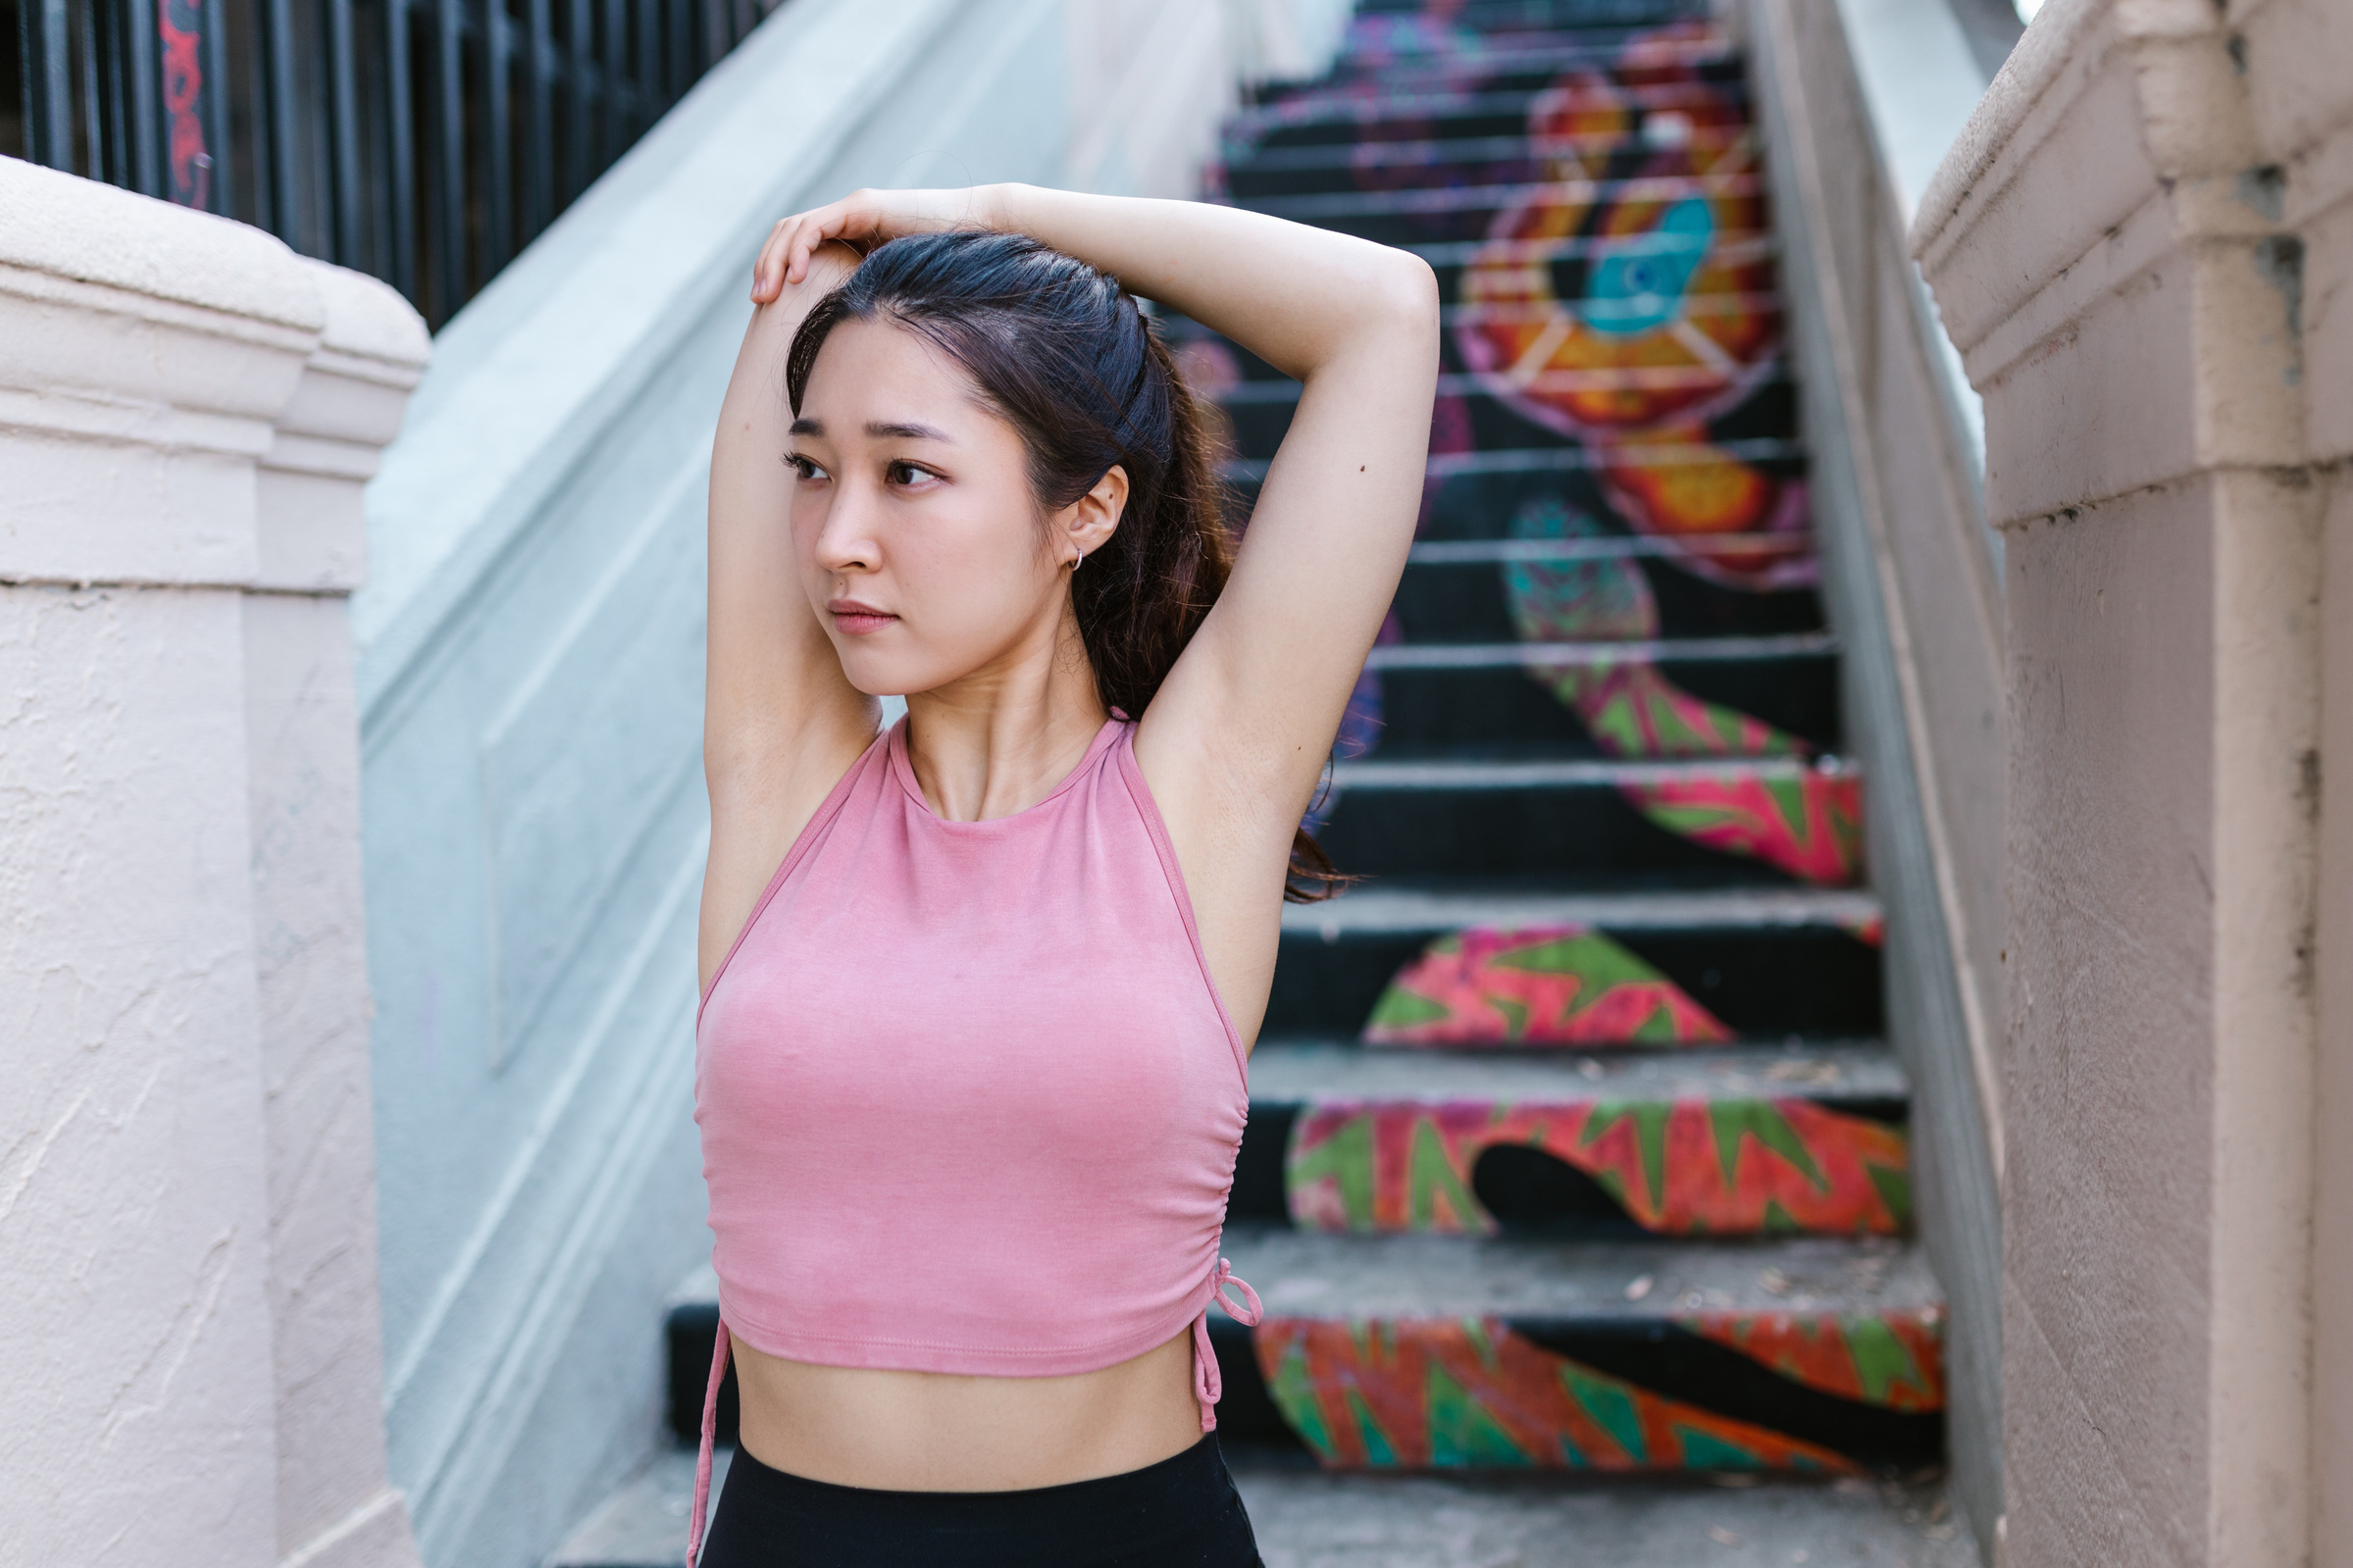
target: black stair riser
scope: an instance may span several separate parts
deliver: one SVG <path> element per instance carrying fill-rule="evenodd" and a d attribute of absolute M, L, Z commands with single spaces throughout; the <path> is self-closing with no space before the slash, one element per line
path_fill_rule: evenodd
<path fill-rule="evenodd" d="M 1632 531 L 1617 520 L 1599 475 L 1589 469 L 1551 472 L 1465 474 L 1451 477 L 1439 483 L 1428 499 L 1416 539 L 1429 542 L 1509 538 L 1511 518 L 1532 501 L 1558 501 L 1593 520 L 1608 532 L 1625 533 Z M 1232 518 L 1246 519 L 1256 495 L 1254 485 L 1229 485 Z M 1766 462 L 1756 465 L 1776 478 L 1803 477 L 1802 463 Z"/>
<path fill-rule="evenodd" d="M 1822 631 L 1826 625 L 1818 595 L 1811 589 L 1757 593 L 1707 582 L 1668 559 L 1651 558 L 1637 561 L 1661 614 L 1657 634 L 1662 638 L 1751 636 Z M 1408 567 L 1393 603 L 1406 636 L 1411 642 L 1501 643 L 1517 637 L 1501 565 L 1491 562 L 1451 564 L 1415 564 Z"/>
<path fill-rule="evenodd" d="M 1873 1037 L 1882 1027 L 1879 952 L 1833 926 L 1611 932 L 1612 938 L 1658 969 L 1743 1038 L 1776 1040 L 1792 1036 L 1828 1039 Z M 1262 1035 L 1353 1035 L 1361 1027 L 1392 979 L 1440 934 L 1343 935 L 1331 942 L 1305 933 L 1284 935 Z"/>
<path fill-rule="evenodd" d="M 1566 755 L 1603 756 L 1576 715 L 1520 668 L 1383 671 L 1384 722 L 1375 755 L 1428 756 L 1506 743 Z M 1661 673 L 1690 694 L 1727 706 L 1776 727 L 1815 747 L 1836 753 L 1840 745 L 1836 661 L 1832 656 L 1805 656 L 1734 662 L 1674 661 L 1661 664 Z"/>
<path fill-rule="evenodd" d="M 1517 27 L 1583 28 L 1646 27 L 1709 18 L 1710 7 L 1687 0 L 1472 0 L 1448 17 L 1453 24 L 1484 32 Z M 1361 17 L 1409 16 L 1425 13 L 1429 0 L 1360 0 L 1356 10 Z"/>
<path fill-rule="evenodd" d="M 1451 81 L 1442 74 L 1421 73 L 1395 87 L 1364 82 L 1307 83 L 1272 89 L 1262 106 L 1227 126 L 1223 144 L 1228 162 L 1241 161 L 1262 150 L 1367 142 L 1413 141 L 1530 135 L 1530 119 L 1563 70 L 1490 83 L 1471 71 Z M 1701 68 L 1698 80 L 1616 82 L 1611 88 L 1614 106 L 1636 111 L 1700 110 L 1718 117 L 1726 107 L 1745 109 L 1748 98 L 1744 72 L 1721 62 Z"/>
<path fill-rule="evenodd" d="M 1318 839 L 1341 872 L 1363 877 L 1473 877 L 1495 885 L 1566 891 L 1591 887 L 1790 885 L 1797 880 L 1758 859 L 1714 850 L 1654 825 L 1615 786 L 1464 789 L 1342 789 Z"/>
<path fill-rule="evenodd" d="M 664 1329 L 668 1378 L 667 1425 L 681 1443 L 699 1443 L 701 1417 L 720 1315 L 716 1302 L 689 1302 L 673 1307 L 666 1317 Z M 741 1411 L 736 1373 L 732 1360 L 715 1405 L 715 1443 L 722 1447 L 736 1443 Z"/>
<path fill-rule="evenodd" d="M 1584 444 L 1579 438 L 1543 426 L 1495 397 L 1483 394 L 1459 398 L 1460 412 L 1466 417 L 1472 448 L 1482 452 L 1555 448 Z M 1288 400 L 1279 402 L 1241 401 L 1223 406 L 1234 436 L 1234 456 L 1246 462 L 1265 462 L 1272 458 L 1289 430 L 1298 405 Z M 1785 383 L 1760 387 L 1741 407 L 1737 427 L 1729 418 L 1718 421 L 1710 432 L 1718 439 L 1787 439 L 1795 434 L 1795 405 Z"/>
<path fill-rule="evenodd" d="M 1242 416 L 1252 402 L 1263 407 L 1283 408 L 1297 400 L 1291 379 L 1250 352 L 1226 340 L 1217 339 L 1231 359 L 1237 376 L 1258 395 L 1236 402 L 1228 411 L 1231 416 Z M 1740 426 L 1727 426 L 1714 432 L 1725 439 L 1742 432 L 1783 437 L 1795 432 L 1794 390 L 1778 360 L 1750 389 L 1749 400 L 1768 386 L 1781 386 L 1785 405 L 1777 412 L 1761 408 L 1746 414 Z M 1450 305 L 1441 338 L 1441 375 L 1458 379 L 1440 383 L 1440 398 L 1486 396 L 1475 382 L 1460 379 L 1475 377 L 1476 369 L 1463 358 L 1458 330 L 1459 313 Z M 1162 318 L 1160 331 L 1173 346 L 1216 336 L 1184 320 Z M 1455 301 L 1458 296 L 1460 264 L 1448 263 L 1434 267 L 1443 300 Z M 1289 395 L 1264 397 L 1258 388 L 1284 387 Z"/>

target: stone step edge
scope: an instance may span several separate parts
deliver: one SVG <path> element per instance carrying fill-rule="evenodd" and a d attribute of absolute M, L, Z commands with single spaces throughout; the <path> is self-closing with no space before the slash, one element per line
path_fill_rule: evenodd
<path fill-rule="evenodd" d="M 1839 779 L 1860 777 L 1860 766 L 1833 755 L 1811 760 L 1792 756 L 1740 756 L 1664 761 L 1598 759 L 1509 762 L 1347 760 L 1330 765 L 1329 785 L 1334 791 L 1413 793 L 1529 791 L 1668 785 L 1714 781 L 1795 781 L 1810 777 Z"/>
<path fill-rule="evenodd" d="M 1441 480 L 1464 475 L 1578 471 L 1614 467 L 1667 467 L 1719 463 L 1727 459 L 1753 463 L 1804 460 L 1808 454 L 1804 441 L 1792 438 L 1763 437 L 1719 441 L 1637 442 L 1599 448 L 1578 444 L 1432 453 L 1425 462 L 1427 477 Z M 1218 464 L 1218 477 L 1230 482 L 1257 482 L 1266 478 L 1272 459 L 1231 459 Z"/>
<path fill-rule="evenodd" d="M 1508 930 L 1563 927 L 1619 931 L 1831 928 L 1851 929 L 1880 920 L 1883 906 L 1867 891 L 1802 887 L 1746 887 L 1711 892 L 1552 894 L 1540 893 L 1456 893 L 1393 886 L 1356 888 L 1317 903 L 1285 905 L 1281 930 L 1286 936 L 1317 936 L 1334 941 L 1348 936 L 1442 935 L 1472 928 Z"/>
<path fill-rule="evenodd" d="M 1779 1099 L 1887 1103 L 1910 1099 L 1910 1080 L 1890 1050 L 1878 1042 L 1796 1047 L 1758 1044 L 1623 1051 L 1369 1048 L 1351 1040 L 1297 1038 L 1261 1040 L 1250 1058 L 1250 1099 L 1253 1106 L 1299 1106 L 1345 1101 L 1454 1103 L 1488 1101 L 1512 1104 Z"/>
<path fill-rule="evenodd" d="M 1699 1313 L 1855 1315 L 1897 1312 L 1941 1322 L 1944 1299 L 1918 1242 L 1884 1238 L 1785 1238 L 1699 1242 L 1668 1239 L 1574 1240 L 1500 1236 L 1326 1233 L 1254 1224 L 1228 1227 L 1220 1252 L 1255 1290 L 1268 1316 L 1361 1321 L 1480 1317 L 1536 1321 L 1667 1322 Z"/>

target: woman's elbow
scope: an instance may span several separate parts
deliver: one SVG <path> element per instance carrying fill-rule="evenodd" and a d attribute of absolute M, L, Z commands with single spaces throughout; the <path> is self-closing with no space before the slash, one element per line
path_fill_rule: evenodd
<path fill-rule="evenodd" d="M 1402 250 L 1391 251 L 1393 260 L 1385 272 L 1383 297 L 1386 311 L 1402 322 L 1419 327 L 1434 333 L 1437 329 L 1441 302 L 1436 275 L 1429 263 L 1420 256 Z"/>

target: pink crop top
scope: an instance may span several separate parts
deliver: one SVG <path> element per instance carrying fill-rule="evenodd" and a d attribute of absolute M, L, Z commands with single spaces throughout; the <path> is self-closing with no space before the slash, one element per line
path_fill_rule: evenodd
<path fill-rule="evenodd" d="M 1117 1365 L 1192 1327 L 1202 1430 L 1212 1430 L 1219 1386 L 1204 1312 L 1213 1296 L 1242 1323 L 1257 1321 L 1257 1299 L 1218 1256 L 1225 1208 L 1247 1112 L 1246 1051 L 1211 984 L 1177 861 L 1133 751 L 1133 725 L 1107 720 L 1076 769 L 1042 801 L 1012 816 L 978 822 L 944 821 L 926 802 L 907 758 L 903 719 L 859 756 L 793 846 L 711 985 L 698 1015 L 695 1088 L 722 1316 L 706 1403 L 689 1561 L 697 1553 L 708 1490 L 713 1406 L 734 1336 L 773 1356 L 837 1366 L 1012 1376 L 1071 1375 Z"/>

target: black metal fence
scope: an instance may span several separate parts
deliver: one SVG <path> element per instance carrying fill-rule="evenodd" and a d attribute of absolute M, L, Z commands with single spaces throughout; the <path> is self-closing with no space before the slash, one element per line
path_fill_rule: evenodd
<path fill-rule="evenodd" d="M 391 281 L 437 328 L 588 186 L 780 0 L 0 0 L 0 152 L 268 228 L 299 250 Z"/>

